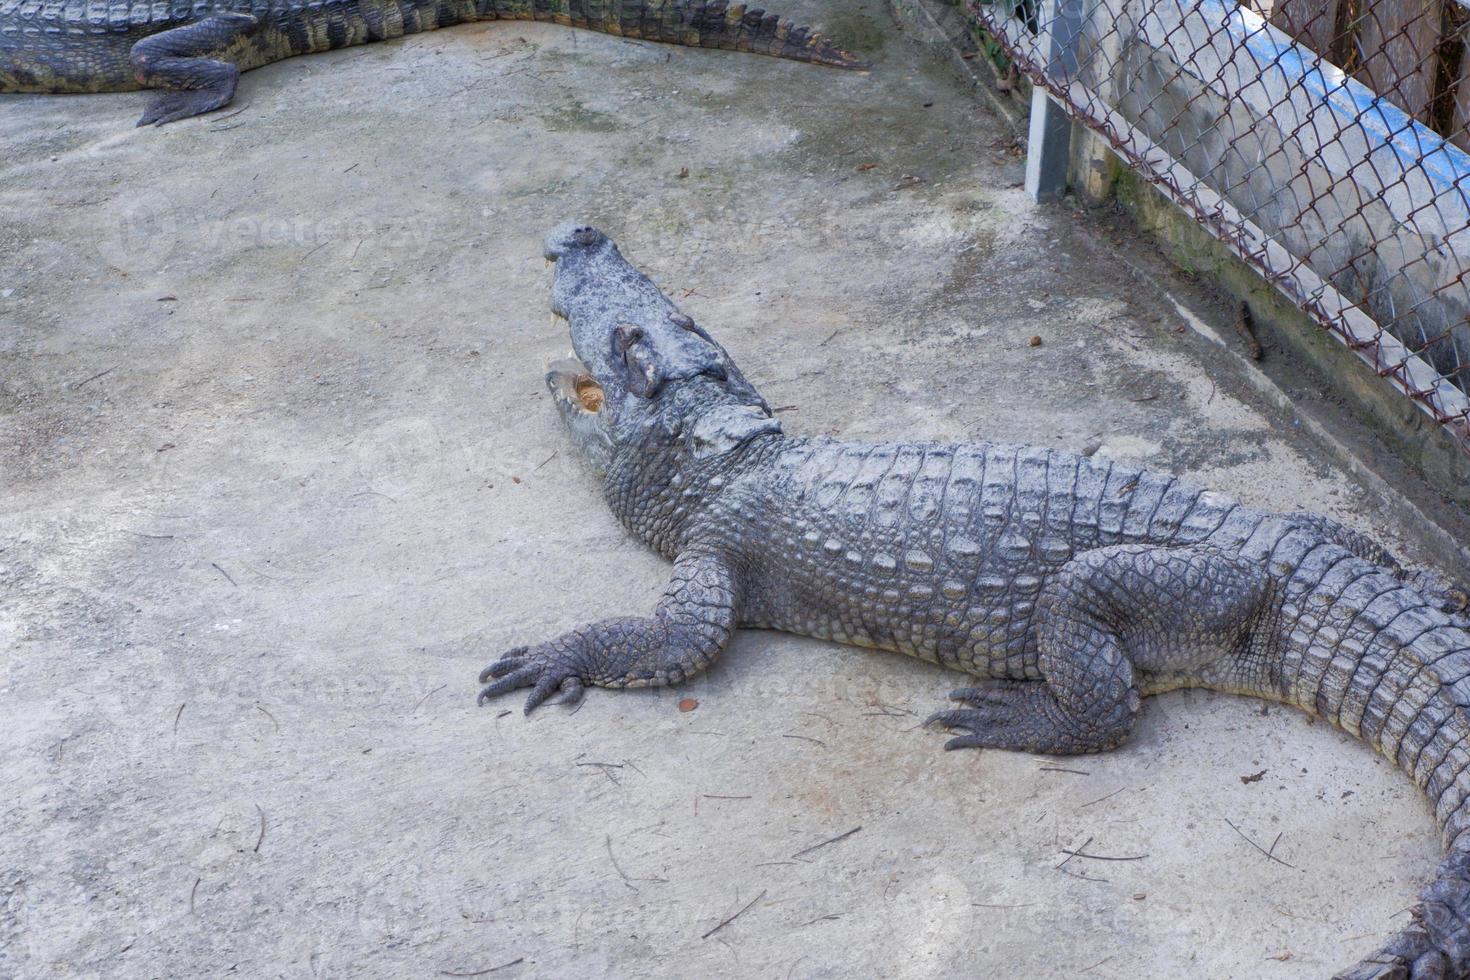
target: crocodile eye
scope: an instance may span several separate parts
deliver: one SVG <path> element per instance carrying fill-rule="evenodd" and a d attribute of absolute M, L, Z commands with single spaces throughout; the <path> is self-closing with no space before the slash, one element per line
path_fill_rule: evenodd
<path fill-rule="evenodd" d="M 619 357 L 623 357 L 629 349 L 645 339 L 645 331 L 640 327 L 629 324 L 621 324 L 615 330 L 613 336 L 613 350 Z"/>
<path fill-rule="evenodd" d="M 612 345 L 614 353 L 620 358 L 628 373 L 628 390 L 638 396 L 648 398 L 656 394 L 663 380 L 663 373 L 658 364 L 656 356 L 650 345 L 644 343 L 648 336 L 643 327 L 630 324 L 620 324 L 614 331 Z"/>

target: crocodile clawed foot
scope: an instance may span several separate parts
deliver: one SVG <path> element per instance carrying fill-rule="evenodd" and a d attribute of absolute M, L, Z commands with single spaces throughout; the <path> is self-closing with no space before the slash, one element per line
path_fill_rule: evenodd
<path fill-rule="evenodd" d="M 1047 681 L 996 680 L 983 686 L 953 691 L 951 697 L 969 707 L 938 712 L 926 721 L 967 732 L 948 740 L 945 749 L 992 748 L 1058 755 L 1070 755 L 1103 751 L 1116 747 L 1126 738 L 1138 707 L 1138 694 L 1130 687 L 1110 704 L 1091 703 L 1080 712 L 1061 704 Z"/>
<path fill-rule="evenodd" d="M 583 681 L 568 663 L 543 648 L 534 649 L 523 646 L 508 651 L 498 660 L 480 671 L 479 681 L 484 686 L 478 695 L 477 704 L 482 705 L 487 701 L 509 691 L 527 687 L 533 688 L 524 708 L 526 715 L 556 692 L 560 692 L 561 696 L 556 703 L 573 704 L 580 700 L 584 691 Z"/>
<path fill-rule="evenodd" d="M 1419 568 L 1401 573 L 1405 583 L 1422 594 L 1440 611 L 1451 617 L 1460 626 L 1470 624 L 1470 589 L 1449 579 L 1440 573 L 1431 569 Z"/>
<path fill-rule="evenodd" d="M 1348 969 L 1334 975 L 1333 980 L 1446 980 L 1461 974 L 1450 969 L 1445 956 L 1433 943 L 1422 926 L 1415 925 L 1395 935 L 1380 950 Z"/>
<path fill-rule="evenodd" d="M 1005 680 L 995 680 L 983 685 L 952 690 L 948 695 L 950 699 L 978 708 L 990 705 L 1009 703 L 1013 701 L 1017 693 L 1031 686 L 1032 682 Z"/>
<path fill-rule="evenodd" d="M 1033 710 L 1028 689 L 1035 685 L 1024 682 L 997 681 L 985 686 L 957 689 L 950 693 L 950 699 L 972 706 L 968 708 L 944 710 L 935 713 L 925 720 L 925 725 L 938 724 L 946 728 L 966 730 L 968 734 L 953 737 L 946 742 L 945 750 L 968 748 L 1019 748 L 1022 744 L 1018 737 L 1025 726 L 1027 713 Z"/>
<path fill-rule="evenodd" d="M 202 88 L 167 91 L 157 97 L 146 109 L 136 126 L 160 126 L 213 111 L 227 105 L 234 97 L 238 75 L 233 65 L 223 66 L 228 71 L 218 71 L 204 80 Z"/>

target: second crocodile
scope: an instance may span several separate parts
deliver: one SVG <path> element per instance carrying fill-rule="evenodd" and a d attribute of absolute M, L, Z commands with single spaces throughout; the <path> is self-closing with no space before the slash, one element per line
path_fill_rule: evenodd
<path fill-rule="evenodd" d="M 474 21 L 538 20 L 633 38 L 699 47 L 730 49 L 849 69 L 866 68 L 862 62 L 815 32 L 770 12 L 725 0 L 216 0 L 161 0 L 151 3 L 116 4 L 89 0 L 0 0 L 0 93 L 100 93 L 148 88 L 162 90 L 137 125 L 163 124 L 221 108 L 232 101 L 240 73 L 295 55 L 320 52 Z"/>

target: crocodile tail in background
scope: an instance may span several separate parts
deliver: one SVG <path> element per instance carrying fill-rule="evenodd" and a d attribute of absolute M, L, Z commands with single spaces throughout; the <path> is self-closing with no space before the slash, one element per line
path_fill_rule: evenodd
<path fill-rule="evenodd" d="M 482 17 L 544 21 L 626 37 L 696 47 L 715 48 L 763 54 L 786 59 L 860 71 L 870 66 L 809 28 L 764 10 L 725 0 L 527 0 L 489 0 Z"/>
<path fill-rule="evenodd" d="M 1413 924 L 1396 935 L 1375 954 L 1341 975 L 1338 980 L 1389 980 L 1393 978 L 1462 978 L 1470 975 L 1470 634 L 1464 621 L 1447 615 L 1380 565 L 1352 556 L 1307 534 L 1286 545 L 1285 568 L 1294 569 L 1277 583 L 1282 600 L 1278 671 L 1269 683 L 1284 700 L 1322 717 L 1373 746 L 1412 778 L 1433 805 L 1447 851 L 1434 880 L 1421 893 Z"/>

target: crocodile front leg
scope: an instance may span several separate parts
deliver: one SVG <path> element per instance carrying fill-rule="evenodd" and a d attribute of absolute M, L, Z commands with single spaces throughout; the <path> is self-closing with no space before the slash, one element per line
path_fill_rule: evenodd
<path fill-rule="evenodd" d="M 1236 557 L 1207 547 L 1167 548 L 1126 544 L 1087 552 L 1067 563 L 1045 587 L 1038 605 L 1038 663 L 1045 681 L 1005 682 L 953 692 L 952 696 L 971 707 L 937 713 L 929 721 L 970 731 L 947 742 L 946 748 L 991 747 L 1054 754 L 1075 754 L 1108 750 L 1125 741 L 1133 726 L 1142 695 L 1134 670 L 1167 675 L 1190 672 L 1239 652 L 1247 641 L 1266 594 L 1265 570 Z"/>
<path fill-rule="evenodd" d="M 721 554 L 694 551 L 681 554 L 675 563 L 673 578 L 652 618 L 625 617 L 603 620 L 568 632 L 539 645 L 513 648 L 481 672 L 479 703 L 517 688 L 532 687 L 524 709 L 528 713 L 559 689 L 567 702 L 577 700 L 586 684 L 608 688 L 648 687 L 678 684 L 708 667 L 728 643 L 738 620 L 738 581 L 730 562 Z"/>

